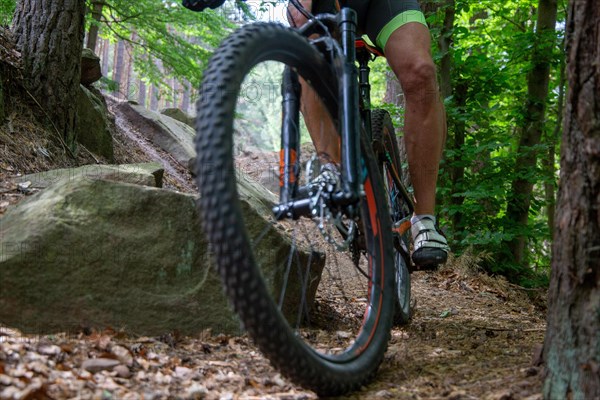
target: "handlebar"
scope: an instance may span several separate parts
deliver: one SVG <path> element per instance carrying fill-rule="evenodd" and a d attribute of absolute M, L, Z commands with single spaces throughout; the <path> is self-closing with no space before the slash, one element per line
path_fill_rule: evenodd
<path fill-rule="evenodd" d="M 219 7 L 223 4 L 225 0 L 183 0 L 182 5 L 190 10 L 197 12 L 203 11 L 207 8 L 215 9 Z"/>

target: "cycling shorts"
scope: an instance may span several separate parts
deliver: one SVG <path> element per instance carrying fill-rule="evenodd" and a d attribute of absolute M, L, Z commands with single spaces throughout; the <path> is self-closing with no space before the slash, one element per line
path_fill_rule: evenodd
<path fill-rule="evenodd" d="M 348 7 L 353 9 L 357 12 L 358 20 L 358 33 L 361 35 L 367 35 L 371 42 L 382 52 L 389 38 L 394 31 L 405 24 L 411 22 L 417 22 L 427 26 L 424 16 L 417 0 L 338 0 L 313 0 L 312 13 L 336 13 L 340 7 Z"/>

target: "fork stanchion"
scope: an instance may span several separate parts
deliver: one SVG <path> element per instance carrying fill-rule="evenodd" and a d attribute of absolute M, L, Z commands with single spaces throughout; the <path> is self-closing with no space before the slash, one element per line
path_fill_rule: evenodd
<path fill-rule="evenodd" d="M 295 194 L 297 186 L 299 170 L 299 119 L 300 97 L 301 87 L 299 82 L 297 73 L 287 66 L 284 71 L 281 90 L 282 94 L 282 106 L 283 112 L 281 134 L 281 148 L 279 158 L 279 172 L 280 200 L 282 204 L 289 202 Z"/>
<path fill-rule="evenodd" d="M 342 146 L 341 150 L 342 164 L 342 178 L 344 195 L 350 200 L 358 200 L 361 188 L 360 169 L 360 123 L 358 110 L 359 104 L 358 97 L 358 73 L 355 65 L 356 55 L 355 43 L 357 22 L 357 16 L 354 10 L 344 7 L 339 14 L 339 26 L 343 51 L 345 58 L 342 72 L 340 89 L 340 113 Z"/>

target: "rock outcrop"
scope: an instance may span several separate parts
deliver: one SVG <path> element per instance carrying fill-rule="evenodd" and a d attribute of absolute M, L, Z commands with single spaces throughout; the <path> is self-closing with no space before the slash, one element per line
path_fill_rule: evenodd
<path fill-rule="evenodd" d="M 110 125 L 108 110 L 103 98 L 81 84 L 77 104 L 78 122 L 76 128 L 76 138 L 78 142 L 84 146 L 91 152 L 101 156 L 110 162 L 114 159 L 113 140 Z"/>
<path fill-rule="evenodd" d="M 83 85 L 88 86 L 97 81 L 103 76 L 101 70 L 100 59 L 92 50 L 88 48 L 84 48 L 82 52 L 81 63 L 81 72 L 80 83 Z"/>
<path fill-rule="evenodd" d="M 129 125 L 134 126 L 138 129 L 140 133 L 156 146 L 171 154 L 176 161 L 183 166 L 187 167 L 191 159 L 195 157 L 195 153 L 193 141 L 195 133 L 194 129 L 184 123 L 162 114 L 151 111 L 139 105 L 126 102 L 122 102 L 115 106 L 111 106 L 114 112 L 128 121 Z"/>
<path fill-rule="evenodd" d="M 85 327 L 103 328 L 107 326 L 143 335 L 157 335 L 176 330 L 184 334 L 195 334 L 210 328 L 214 332 L 236 333 L 240 327 L 223 294 L 220 280 L 213 269 L 209 247 L 202 233 L 194 196 L 132 183 L 139 175 L 117 172 L 111 179 L 121 178 L 126 182 L 98 179 L 82 173 L 57 181 L 6 212 L 0 220 L 0 322 L 30 333 L 44 333 L 75 330 Z M 276 293 L 283 278 L 291 243 L 279 230 L 272 228 L 264 232 L 273 199 L 272 194 L 256 183 L 241 177 L 239 183 L 244 213 L 250 222 L 248 226 L 258 229 L 263 237 L 257 250 L 265 275 Z M 300 302 L 301 281 L 289 282 L 284 312 Z M 312 259 L 311 271 L 320 274 L 325 259 L 299 250 L 297 259 L 303 267 Z M 312 285 L 309 301 L 313 298 L 318 279 L 311 279 Z"/>
<path fill-rule="evenodd" d="M 164 171 L 163 167 L 159 163 L 151 162 L 149 163 L 115 165 L 86 165 L 75 168 L 66 168 L 46 171 L 32 174 L 24 175 L 16 179 L 19 183 L 29 182 L 28 188 L 44 189 L 60 181 L 77 179 L 81 177 L 93 180 L 103 179 L 154 187 L 162 187 Z"/>
<path fill-rule="evenodd" d="M 189 115 L 182 110 L 178 108 L 167 108 L 160 110 L 161 114 L 165 115 L 179 121 L 184 123 L 189 126 L 195 129 L 195 118 Z"/>

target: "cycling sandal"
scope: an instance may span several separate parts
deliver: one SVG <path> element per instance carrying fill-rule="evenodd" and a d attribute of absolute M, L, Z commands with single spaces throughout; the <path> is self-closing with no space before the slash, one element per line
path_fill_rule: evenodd
<path fill-rule="evenodd" d="M 411 231 L 413 238 L 414 250 L 412 255 L 412 259 L 418 270 L 434 270 L 440 265 L 446 262 L 449 250 L 446 238 L 437 230 L 434 220 L 428 217 L 423 217 L 412 224 Z"/>

